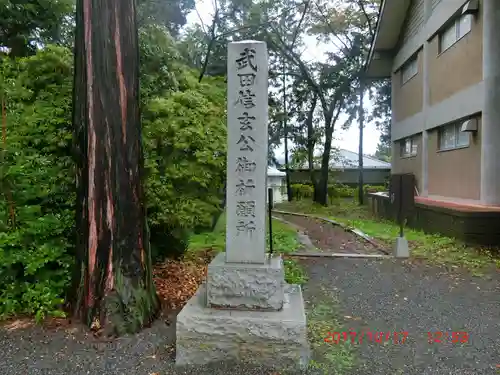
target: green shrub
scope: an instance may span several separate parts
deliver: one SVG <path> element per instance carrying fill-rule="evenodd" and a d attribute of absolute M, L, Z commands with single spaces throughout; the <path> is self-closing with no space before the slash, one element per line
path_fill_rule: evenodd
<path fill-rule="evenodd" d="M 313 183 L 309 180 L 306 180 L 302 181 L 294 181 L 294 184 L 298 184 L 305 185 L 313 187 Z"/>
<path fill-rule="evenodd" d="M 354 188 L 344 184 L 340 184 L 329 184 L 327 190 L 328 197 L 331 202 L 341 198 L 351 198 L 358 199 L 358 188 Z M 291 185 L 293 197 L 295 200 L 310 199 L 312 198 L 314 193 L 314 189 L 312 185 L 306 184 L 300 184 L 296 183 Z M 364 190 L 365 194 L 373 192 L 385 191 L 387 190 L 384 186 L 378 185 L 375 186 L 371 185 L 364 185 Z"/>
<path fill-rule="evenodd" d="M 2 198 L 0 202 L 0 319 L 18 313 L 34 314 L 39 321 L 48 314 L 61 315 L 62 297 L 69 284 L 73 255 L 72 235 L 74 228 L 74 176 L 70 151 L 72 135 L 71 131 L 72 57 L 68 50 L 56 47 L 49 47 L 33 56 L 15 61 L 3 60 L 0 70 L 2 89 L 6 99 L 7 138 L 6 147 L 2 152 L 3 162 L 0 166 L 0 185 Z"/>
<path fill-rule="evenodd" d="M 295 200 L 310 199 L 312 198 L 314 193 L 314 189 L 313 187 L 309 185 L 299 184 L 292 184 L 291 187 L 293 197 Z"/>
<path fill-rule="evenodd" d="M 147 173 L 146 190 L 148 206 L 148 217 L 153 245 L 157 251 L 157 256 L 180 255 L 187 245 L 186 236 L 189 231 L 196 228 L 210 228 L 214 217 L 219 213 L 225 174 L 225 159 L 226 135 L 224 111 L 223 105 L 214 101 L 210 96 L 220 96 L 219 87 L 212 84 L 212 90 L 216 92 L 211 94 L 207 84 L 180 92 L 175 92 L 167 98 L 153 98 L 146 106 L 144 113 L 144 134 Z M 177 236 L 167 235 L 168 231 L 179 235 Z M 161 241 L 155 244 L 153 240 L 157 238 Z M 173 241 L 164 241 L 170 237 Z M 207 93 L 202 92 L 202 87 Z"/>
<path fill-rule="evenodd" d="M 8 58 L 0 59 L 0 93 L 6 98 L 7 140 L 6 150 L 0 149 L 0 278 L 0 319 L 16 314 L 33 314 L 39 320 L 48 315 L 60 315 L 64 296 L 68 288 L 74 258 L 75 204 L 75 179 L 72 155 L 72 109 L 73 57 L 71 51 L 60 47 L 48 46 L 35 55 L 14 61 Z M 173 45 L 157 33 L 143 34 L 141 42 L 141 85 L 147 199 L 151 246 L 155 257 L 160 258 L 168 254 L 179 256 L 186 248 L 189 235 L 194 228 L 208 227 L 220 209 L 225 173 L 226 132 L 225 127 L 225 86 L 223 80 L 209 77 L 198 83 L 197 74 L 176 61 Z M 151 34 L 151 40 L 144 39 Z"/>
<path fill-rule="evenodd" d="M 364 193 L 365 197 L 368 193 L 383 192 L 388 190 L 385 186 L 381 185 L 364 185 L 363 189 L 364 191 Z M 354 197 L 357 199 L 358 197 L 359 188 L 356 188 Z"/>
<path fill-rule="evenodd" d="M 350 198 L 354 197 L 355 189 L 352 188 L 346 185 L 340 184 L 331 184 L 329 185 L 328 186 L 328 196 L 330 200 L 340 198 Z"/>

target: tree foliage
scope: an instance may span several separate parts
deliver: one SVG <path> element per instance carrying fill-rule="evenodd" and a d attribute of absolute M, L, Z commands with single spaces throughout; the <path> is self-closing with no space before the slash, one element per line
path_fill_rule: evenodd
<path fill-rule="evenodd" d="M 40 320 L 48 314 L 60 314 L 71 279 L 71 268 L 75 258 L 74 246 L 75 170 L 72 160 L 71 96 L 73 80 L 73 55 L 68 48 L 48 45 L 38 49 L 34 55 L 15 59 L 5 57 L 0 60 L 0 88 L 5 104 L 5 146 L 1 141 L 3 161 L 0 166 L 0 319 L 18 313 L 36 314 Z M 141 88 L 146 174 L 146 189 L 152 247 L 156 257 L 164 257 L 174 252 L 182 252 L 190 232 L 210 225 L 213 217 L 219 211 L 225 166 L 225 84 L 221 78 L 209 78 L 198 84 L 199 72 L 188 67 L 181 59 L 177 41 L 168 34 L 164 26 L 148 25 L 140 32 Z"/>
<path fill-rule="evenodd" d="M 173 36 L 177 35 L 181 27 L 185 25 L 187 20 L 186 18 L 188 13 L 194 9 L 195 5 L 195 0 L 137 0 L 139 24 L 142 26 L 151 25 L 165 26 Z"/>
<path fill-rule="evenodd" d="M 140 57 L 140 90 L 148 220 L 153 251 L 156 257 L 182 253 L 191 233 L 211 225 L 221 209 L 225 180 L 226 128 L 226 94 L 225 85 L 227 42 L 239 39 L 266 40 L 269 51 L 269 116 L 270 159 L 274 158 L 274 150 L 282 142 L 285 128 L 295 147 L 294 164 L 320 164 L 323 172 L 317 182 L 313 174 L 316 201 L 327 202 L 328 163 L 336 154 L 332 141 L 338 129 L 349 127 L 358 115 L 358 92 L 362 70 L 374 30 L 379 0 L 277 0 L 215 0 L 212 22 L 186 25 L 187 14 L 195 9 L 194 0 L 138 0 Z M 60 311 L 71 276 L 70 271 L 74 256 L 75 168 L 72 161 L 71 100 L 73 65 L 73 0 L 41 0 L 34 2 L 0 1 L 0 47 L 10 48 L 9 55 L 0 55 L 0 95 L 5 108 L 0 173 L 0 318 L 16 313 L 33 313 L 40 317 Z M 388 150 L 390 122 L 390 87 L 387 81 L 370 84 L 371 99 L 375 104 L 369 116 L 383 132 L 379 151 Z M 313 40 L 327 46 L 323 59 L 310 61 L 303 53 Z"/>
<path fill-rule="evenodd" d="M 44 0 L 30 1 L 0 0 L 0 46 L 9 48 L 11 56 L 27 56 L 35 52 L 38 44 L 49 42 L 56 43 L 60 41 L 64 38 L 65 26 L 65 17 L 71 17 L 74 3 L 73 0 Z"/>
<path fill-rule="evenodd" d="M 274 1 L 216 0 L 212 23 L 208 25 L 201 24 L 190 30 L 189 38 L 196 41 L 197 49 L 189 51 L 190 61 L 208 75 L 225 71 L 225 45 L 232 39 L 258 39 L 266 41 L 269 49 L 270 85 L 272 89 L 270 97 L 270 159 L 274 158 L 273 149 L 283 141 L 286 133 L 295 145 L 294 152 L 311 164 L 316 152 L 321 149 L 321 174 L 315 179 L 316 174 L 310 173 L 315 190 L 314 199 L 326 205 L 330 158 L 336 151 L 331 147 L 335 132 L 339 129 L 348 127 L 360 116 L 359 103 L 360 84 L 371 41 L 374 35 L 380 0 L 356 0 L 314 1 L 284 0 Z M 309 61 L 303 53 L 311 45 L 311 38 L 328 46 L 321 61 Z M 374 83 L 370 90 L 383 102 L 385 86 Z M 372 116 L 380 115 L 382 107 L 378 106 Z"/>
<path fill-rule="evenodd" d="M 373 83 L 372 89 L 370 91 L 370 96 L 373 104 L 373 110 L 371 114 L 370 119 L 374 121 L 378 129 L 381 133 L 375 156 L 386 161 L 390 161 L 391 157 L 391 114 L 392 116 L 391 107 L 391 84 L 390 80 L 385 80 Z"/>
<path fill-rule="evenodd" d="M 71 156 L 71 101 L 72 79 L 72 56 L 66 49 L 55 47 L 49 47 L 33 56 L 13 61 L 4 58 L 1 71 L 3 96 L 6 104 L 5 123 L 6 142 L 4 148 L 5 157 L 1 169 L 2 200 L 0 200 L 0 317 L 19 312 L 36 314 L 40 318 L 57 308 L 62 302 L 61 298 L 70 279 L 70 267 L 73 261 L 73 245 L 71 239 L 74 227 L 73 212 L 75 201 L 73 171 Z M 11 201 L 14 205 L 14 217 L 8 214 Z"/>

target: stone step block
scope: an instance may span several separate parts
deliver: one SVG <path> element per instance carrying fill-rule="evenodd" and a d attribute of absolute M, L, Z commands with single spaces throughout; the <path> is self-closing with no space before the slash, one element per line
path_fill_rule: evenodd
<path fill-rule="evenodd" d="M 222 361 L 234 361 L 283 368 L 293 367 L 304 368 L 309 364 L 310 349 L 307 337 L 307 328 L 304 304 L 300 286 L 286 284 L 285 302 L 282 311 L 250 311 L 213 309 L 206 306 L 206 284 L 202 284 L 196 294 L 189 301 L 177 317 L 176 330 L 177 339 L 176 344 L 176 365 L 200 365 Z"/>

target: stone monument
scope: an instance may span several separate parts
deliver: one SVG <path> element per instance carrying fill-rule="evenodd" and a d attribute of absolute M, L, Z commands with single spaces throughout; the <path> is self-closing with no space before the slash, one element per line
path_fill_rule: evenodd
<path fill-rule="evenodd" d="M 207 278 L 177 317 L 176 363 L 180 365 L 201 364 L 223 360 L 247 362 L 270 366 L 307 366 L 309 355 L 305 310 L 300 286 L 287 284 L 284 279 L 284 266 L 280 255 L 271 257 L 266 252 L 266 185 L 268 142 L 268 60 L 266 43 L 258 41 L 239 41 L 228 44 L 228 78 L 227 107 L 228 129 L 226 224 L 226 251 L 215 257 L 208 267 Z"/>

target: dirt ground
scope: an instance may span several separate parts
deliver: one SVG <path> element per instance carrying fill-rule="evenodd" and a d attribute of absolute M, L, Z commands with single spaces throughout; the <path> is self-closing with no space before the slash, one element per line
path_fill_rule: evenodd
<path fill-rule="evenodd" d="M 382 254 L 377 247 L 353 233 L 333 224 L 312 218 L 298 216 L 294 215 L 276 214 L 275 216 L 293 225 L 297 230 L 302 232 L 307 235 L 318 252 L 341 253 L 376 254 Z"/>

